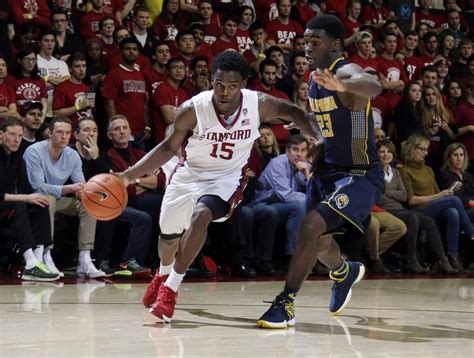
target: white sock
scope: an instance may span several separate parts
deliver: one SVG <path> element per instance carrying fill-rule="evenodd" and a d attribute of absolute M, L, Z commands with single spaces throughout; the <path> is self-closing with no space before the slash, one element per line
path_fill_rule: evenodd
<path fill-rule="evenodd" d="M 54 262 L 51 256 L 51 250 L 49 248 L 45 248 L 44 250 L 43 257 L 43 261 L 44 263 L 49 262 Z"/>
<path fill-rule="evenodd" d="M 44 249 L 45 251 L 44 245 L 38 245 L 33 251 L 38 261 L 42 261 L 43 259 Z"/>
<path fill-rule="evenodd" d="M 171 272 L 173 268 L 174 264 L 174 259 L 172 263 L 168 265 L 163 265 L 160 261 L 159 276 L 169 275 Z"/>
<path fill-rule="evenodd" d="M 23 253 L 23 257 L 26 263 L 26 269 L 30 269 L 37 265 L 39 262 L 35 254 L 31 248 L 30 248 Z"/>
<path fill-rule="evenodd" d="M 177 292 L 180 285 L 185 275 L 186 274 L 180 274 L 174 271 L 176 270 L 172 269 L 171 274 L 170 272 L 169 276 L 166 281 L 165 284 L 167 286 L 175 292 Z"/>
<path fill-rule="evenodd" d="M 91 250 L 79 250 L 79 262 L 82 263 L 86 263 L 91 262 L 91 254 L 90 256 Z"/>

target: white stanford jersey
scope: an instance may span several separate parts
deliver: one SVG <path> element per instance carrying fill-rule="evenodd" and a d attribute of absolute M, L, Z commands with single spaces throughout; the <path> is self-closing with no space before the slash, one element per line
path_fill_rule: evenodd
<path fill-rule="evenodd" d="M 258 108 L 258 97 L 257 92 L 243 89 L 241 98 L 242 102 L 232 123 L 227 125 L 216 111 L 212 102 L 213 90 L 202 92 L 192 98 L 197 119 L 197 124 L 185 148 L 186 156 L 185 166 L 195 175 L 205 180 L 235 179 L 239 180 L 242 175 L 242 168 L 247 164 L 254 141 L 261 136 L 258 129 L 260 124 Z"/>

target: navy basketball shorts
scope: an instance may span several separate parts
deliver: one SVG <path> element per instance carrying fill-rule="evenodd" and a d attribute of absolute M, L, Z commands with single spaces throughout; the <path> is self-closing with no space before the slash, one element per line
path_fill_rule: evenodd
<path fill-rule="evenodd" d="M 383 168 L 378 166 L 376 168 L 366 171 L 364 175 L 354 175 L 349 172 L 332 172 L 323 170 L 322 175 L 317 175 L 311 179 L 308 185 L 306 205 L 308 210 L 316 210 L 323 218 L 326 222 L 327 228 L 326 232 L 331 232 L 339 227 L 348 223 L 356 227 L 359 231 L 363 233 L 366 220 L 370 214 L 373 206 L 377 202 L 384 184 Z"/>

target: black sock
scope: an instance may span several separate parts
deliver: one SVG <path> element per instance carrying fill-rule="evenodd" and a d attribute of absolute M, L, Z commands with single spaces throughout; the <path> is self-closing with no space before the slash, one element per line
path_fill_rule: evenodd
<path fill-rule="evenodd" d="M 281 296 L 285 298 L 287 300 L 291 302 L 293 302 L 296 297 L 297 293 L 298 293 L 299 289 L 295 289 L 288 287 L 285 283 L 285 286 L 283 292 L 281 292 L 279 296 Z"/>

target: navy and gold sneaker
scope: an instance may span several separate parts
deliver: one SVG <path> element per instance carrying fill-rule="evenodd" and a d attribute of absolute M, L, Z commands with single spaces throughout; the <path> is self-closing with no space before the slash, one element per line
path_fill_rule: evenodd
<path fill-rule="evenodd" d="M 294 302 L 290 299 L 279 294 L 272 303 L 271 307 L 263 314 L 257 322 L 257 326 L 262 328 L 275 329 L 282 329 L 294 326 L 296 322 L 295 315 Z"/>
<path fill-rule="evenodd" d="M 346 306 L 349 302 L 351 297 L 353 285 L 361 280 L 365 273 L 365 267 L 360 263 L 347 261 L 343 267 L 337 271 L 331 271 L 329 274 L 330 278 L 335 281 L 332 288 L 332 294 L 329 307 L 330 312 L 334 315 L 339 314 Z"/>

